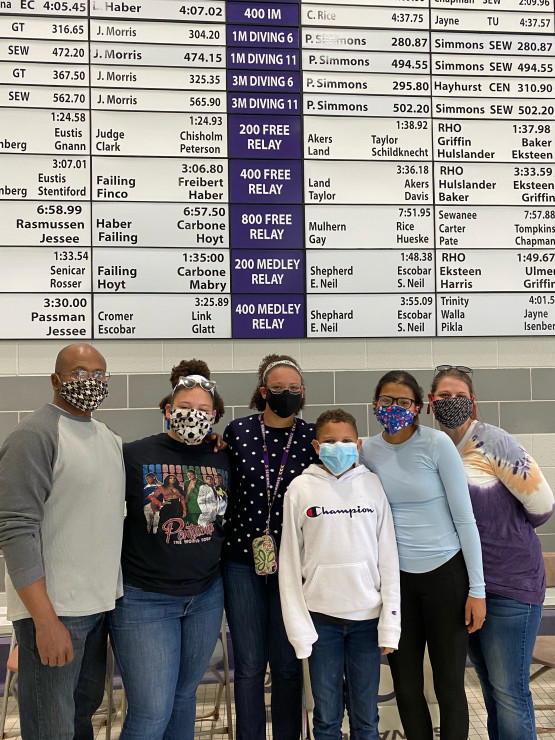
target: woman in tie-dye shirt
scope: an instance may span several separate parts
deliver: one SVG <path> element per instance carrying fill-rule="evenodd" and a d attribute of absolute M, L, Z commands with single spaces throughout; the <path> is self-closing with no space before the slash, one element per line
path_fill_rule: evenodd
<path fill-rule="evenodd" d="M 486 590 L 487 617 L 482 629 L 470 635 L 469 654 L 480 679 L 488 715 L 488 733 L 491 740 L 536 740 L 533 703 L 529 687 L 529 672 L 533 649 L 541 617 L 541 607 L 545 594 L 545 575 L 540 542 L 534 530 L 550 518 L 554 503 L 553 493 L 536 463 L 513 437 L 502 429 L 476 420 L 474 392 L 469 368 L 440 366 L 436 371 L 429 398 L 440 428 L 448 434 L 459 450 L 467 477 L 473 508 L 481 539 Z"/>

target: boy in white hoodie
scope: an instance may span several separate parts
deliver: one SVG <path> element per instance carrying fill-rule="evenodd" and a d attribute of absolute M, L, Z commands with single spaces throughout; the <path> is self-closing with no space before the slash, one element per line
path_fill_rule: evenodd
<path fill-rule="evenodd" d="M 314 698 L 314 735 L 317 740 L 340 740 L 346 700 L 352 738 L 356 740 L 379 740 L 377 702 L 380 673 L 380 653 L 387 654 L 397 648 L 400 634 L 400 600 L 398 555 L 391 511 L 378 476 L 356 462 L 361 445 L 354 417 L 340 408 L 321 413 L 316 423 L 316 439 L 312 442 L 323 466 L 312 464 L 290 484 L 284 499 L 284 515 L 279 567 L 279 582 L 283 615 L 288 637 L 299 659 L 308 657 L 312 690 Z"/>

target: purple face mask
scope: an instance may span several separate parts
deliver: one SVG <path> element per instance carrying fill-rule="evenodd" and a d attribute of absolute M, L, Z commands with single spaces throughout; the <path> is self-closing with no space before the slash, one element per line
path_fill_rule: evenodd
<path fill-rule="evenodd" d="M 388 435 L 393 435 L 403 428 L 412 425 L 415 417 L 415 412 L 397 405 L 383 406 L 376 406 L 375 414 L 378 420 L 384 427 Z"/>

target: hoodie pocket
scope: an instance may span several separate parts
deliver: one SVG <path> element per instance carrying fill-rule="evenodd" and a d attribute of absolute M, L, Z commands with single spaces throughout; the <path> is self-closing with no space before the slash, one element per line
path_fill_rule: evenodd
<path fill-rule="evenodd" d="M 378 606 L 381 602 L 381 597 L 375 586 L 366 563 L 360 562 L 337 565 L 318 565 L 311 579 L 305 583 L 304 594 L 308 609 L 316 612 L 332 614 L 349 613 L 367 610 Z"/>

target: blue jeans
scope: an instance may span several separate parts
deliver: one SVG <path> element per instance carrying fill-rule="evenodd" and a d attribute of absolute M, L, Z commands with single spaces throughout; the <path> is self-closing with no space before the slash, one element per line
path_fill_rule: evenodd
<path fill-rule="evenodd" d="M 107 614 L 102 613 L 81 617 L 59 617 L 70 633 L 74 652 L 74 660 L 61 668 L 42 665 L 37 647 L 34 621 L 30 618 L 14 621 L 14 627 L 19 648 L 18 659 L 18 680 L 21 732 L 23 740 L 93 740 L 92 716 L 103 700 L 106 670 L 107 634 Z"/>
<path fill-rule="evenodd" d="M 378 646 L 377 619 L 356 622 L 348 626 L 331 625 L 313 622 L 319 638 L 313 645 L 312 655 L 308 658 L 312 691 L 314 699 L 314 737 L 318 740 L 339 740 L 342 736 L 341 729 L 346 701 L 349 718 L 351 740 L 379 740 L 377 703 L 380 678 L 380 650 Z"/>
<path fill-rule="evenodd" d="M 223 569 L 226 609 L 233 645 L 235 672 L 234 676 L 237 740 L 266 740 L 266 715 L 264 697 L 264 682 L 266 669 L 269 661 L 272 683 L 271 709 L 272 715 L 272 730 L 274 740 L 299 740 L 302 721 L 302 666 L 288 640 L 282 616 L 277 574 L 266 578 L 255 573 L 254 566 L 231 562 L 224 562 Z"/>
<path fill-rule="evenodd" d="M 217 642 L 223 611 L 223 589 L 220 577 L 206 592 L 193 596 L 175 596 L 156 593 L 124 585 L 124 596 L 116 602 L 116 607 L 110 616 L 110 632 L 117 661 L 120 667 L 128 702 L 128 714 L 119 740 L 193 740 L 196 711 L 196 690 L 205 672 Z"/>
<path fill-rule="evenodd" d="M 488 593 L 486 597 L 487 614 L 484 626 L 469 637 L 469 655 L 479 677 L 488 714 L 488 732 L 490 740 L 536 740 L 533 702 L 529 686 L 529 673 L 533 650 L 541 618 L 541 606 L 522 603 L 516 600 Z"/>

